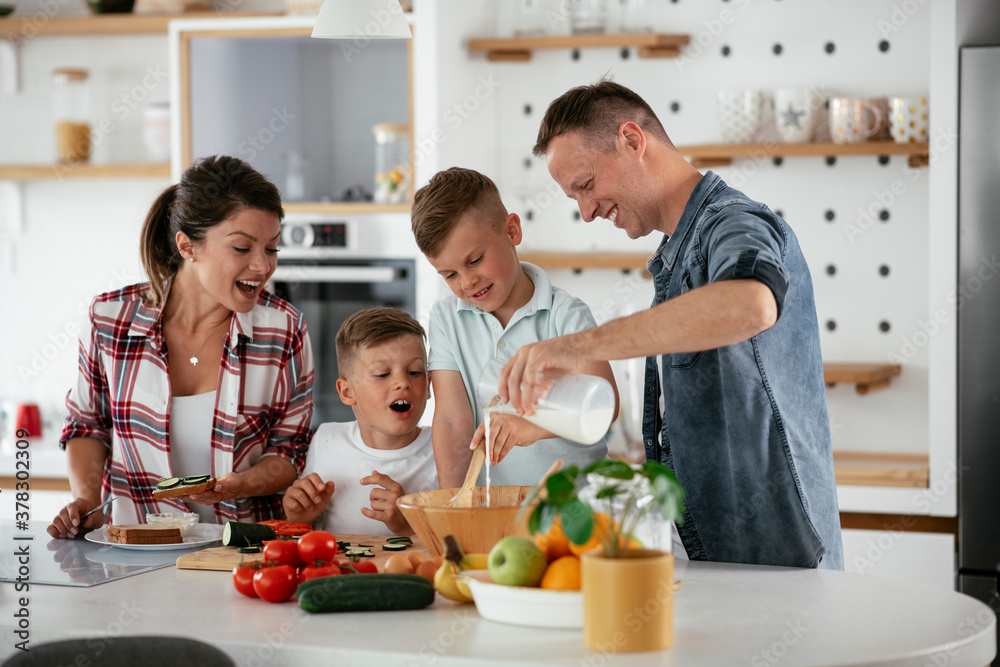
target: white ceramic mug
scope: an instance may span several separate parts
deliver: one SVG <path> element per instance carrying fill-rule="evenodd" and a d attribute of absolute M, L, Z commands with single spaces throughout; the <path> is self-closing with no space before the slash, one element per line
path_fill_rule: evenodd
<path fill-rule="evenodd" d="M 743 90 L 720 90 L 717 97 L 720 129 L 725 143 L 748 143 L 752 142 L 757 133 L 760 124 L 762 111 L 762 95 L 759 91 L 742 89 Z"/>
<path fill-rule="evenodd" d="M 867 99 L 836 97 L 830 99 L 829 108 L 829 121 L 831 137 L 834 143 L 858 143 L 866 141 L 878 133 L 884 122 L 884 114 L 878 105 L 871 105 Z"/>
<path fill-rule="evenodd" d="M 924 142 L 928 140 L 929 123 L 928 118 L 928 101 L 926 96 L 891 97 L 891 131 L 893 139 L 898 143 L 909 143 Z"/>
<path fill-rule="evenodd" d="M 806 88 L 777 88 L 773 94 L 775 121 L 778 132 L 783 142 L 790 143 L 803 143 L 811 141 L 820 115 L 823 100 L 814 90 Z"/>

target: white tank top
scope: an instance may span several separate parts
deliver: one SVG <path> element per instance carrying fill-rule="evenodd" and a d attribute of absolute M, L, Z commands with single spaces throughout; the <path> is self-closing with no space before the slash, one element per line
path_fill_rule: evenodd
<path fill-rule="evenodd" d="M 173 476 L 180 477 L 210 474 L 212 454 L 210 442 L 213 424 L 213 416 L 216 400 L 216 391 L 190 396 L 174 396 L 171 400 L 169 426 L 170 459 Z M 218 523 L 213 507 L 193 502 L 188 502 L 191 511 L 198 513 L 200 523 Z"/>

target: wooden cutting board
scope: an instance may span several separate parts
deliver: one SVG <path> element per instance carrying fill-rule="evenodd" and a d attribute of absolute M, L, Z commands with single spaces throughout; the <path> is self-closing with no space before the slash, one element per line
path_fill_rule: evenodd
<path fill-rule="evenodd" d="M 236 547 L 222 547 L 209 548 L 181 555 L 176 562 L 177 569 L 186 569 L 230 571 L 241 562 L 247 563 L 262 560 L 262 553 L 250 554 L 239 554 Z M 404 551 L 384 551 L 381 547 L 387 538 L 383 536 L 372 536 L 337 534 L 337 540 L 348 542 L 353 546 L 360 544 L 370 544 L 374 557 L 366 559 L 374 561 L 380 571 L 384 571 L 385 563 L 393 554 L 419 552 L 427 559 L 429 555 L 417 536 L 412 536 L 413 544 Z M 338 559 L 347 560 L 341 554 Z"/>

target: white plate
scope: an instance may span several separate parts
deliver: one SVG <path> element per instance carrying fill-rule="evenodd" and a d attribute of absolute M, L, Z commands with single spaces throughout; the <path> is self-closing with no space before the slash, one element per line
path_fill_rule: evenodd
<path fill-rule="evenodd" d="M 202 523 L 195 526 L 187 536 L 183 537 L 183 543 L 167 544 L 124 544 L 108 542 L 106 535 L 106 528 L 102 527 L 85 534 L 85 539 L 91 542 L 123 549 L 142 551 L 159 551 L 185 549 L 210 545 L 214 542 L 221 541 L 223 525 Z"/>
<path fill-rule="evenodd" d="M 569 629 L 581 629 L 583 624 L 582 592 L 499 585 L 492 582 L 485 570 L 463 571 L 473 596 L 478 611 L 483 618 L 498 622 L 522 626 Z"/>

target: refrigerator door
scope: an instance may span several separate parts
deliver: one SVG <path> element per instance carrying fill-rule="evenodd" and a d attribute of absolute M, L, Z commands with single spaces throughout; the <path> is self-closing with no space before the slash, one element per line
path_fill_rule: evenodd
<path fill-rule="evenodd" d="M 956 304 L 958 316 L 958 415 L 959 571 L 965 574 L 978 573 L 996 578 L 1000 556 L 1000 399 L 1000 47 L 962 47 L 960 57 L 959 220 L 959 271 Z"/>

